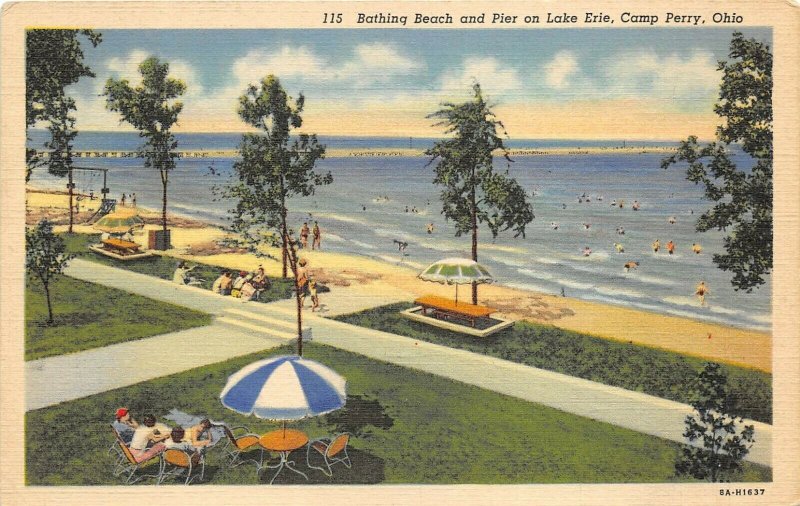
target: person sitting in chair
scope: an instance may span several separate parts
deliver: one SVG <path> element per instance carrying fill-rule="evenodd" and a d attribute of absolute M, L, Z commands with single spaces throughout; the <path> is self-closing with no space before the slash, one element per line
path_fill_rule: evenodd
<path fill-rule="evenodd" d="M 173 282 L 178 284 L 185 285 L 192 283 L 192 279 L 188 274 L 196 267 L 187 267 L 185 262 L 181 261 L 178 265 L 173 275 Z"/>
<path fill-rule="evenodd" d="M 126 444 L 130 444 L 135 431 L 139 426 L 138 422 L 133 418 L 128 408 L 118 408 L 115 414 L 115 421 L 111 424 Z"/>
<path fill-rule="evenodd" d="M 171 435 L 171 429 L 163 424 L 157 423 L 155 418 L 152 414 L 148 414 L 143 417 L 143 423 L 135 430 L 130 443 L 130 449 L 133 455 L 139 460 L 144 460 L 164 451 L 166 446 L 162 443 Z"/>

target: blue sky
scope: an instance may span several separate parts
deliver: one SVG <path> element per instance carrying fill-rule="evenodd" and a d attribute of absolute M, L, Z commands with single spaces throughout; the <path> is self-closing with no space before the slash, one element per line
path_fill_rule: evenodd
<path fill-rule="evenodd" d="M 149 54 L 170 62 L 172 74 L 188 82 L 179 129 L 185 131 L 240 131 L 246 129 L 236 116 L 236 100 L 247 84 L 273 72 L 292 96 L 302 91 L 306 97 L 305 130 L 322 134 L 393 135 L 438 135 L 424 115 L 436 110 L 441 101 L 467 99 L 472 81 L 477 78 L 513 137 L 521 138 L 681 138 L 691 133 L 710 138 L 716 119 L 711 110 L 720 84 L 715 61 L 726 58 L 731 28 L 649 29 L 380 30 L 102 30 L 104 42 L 96 48 L 85 47 L 86 59 L 98 78 L 83 80 L 72 90 L 78 101 L 78 128 L 89 130 L 124 129 L 115 115 L 103 109 L 102 85 L 109 76 L 136 79 L 136 66 Z M 747 28 L 744 35 L 771 43 L 769 28 Z"/>

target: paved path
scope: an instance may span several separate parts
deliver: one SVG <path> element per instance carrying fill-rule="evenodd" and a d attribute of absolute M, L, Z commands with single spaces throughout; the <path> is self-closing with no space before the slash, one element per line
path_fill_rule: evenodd
<path fill-rule="evenodd" d="M 190 329 L 84 351 L 26 362 L 26 410 L 32 410 L 130 385 L 137 383 L 268 349 L 285 343 L 285 341 L 233 330 L 218 323 L 209 326 Z"/>
<path fill-rule="evenodd" d="M 678 442 L 683 442 L 684 418 L 693 410 L 687 405 L 470 352 L 442 346 L 397 335 L 363 328 L 327 319 L 305 311 L 303 321 L 313 329 L 314 341 L 384 361 L 430 373 L 571 413 Z M 243 311 L 253 314 L 252 322 L 262 318 L 289 321 L 294 318 L 293 308 L 285 301 L 269 304 L 247 303 L 228 297 L 222 297 L 198 288 L 178 286 L 170 282 L 81 260 L 73 260 L 67 274 L 78 278 L 124 289 L 153 298 L 220 315 L 227 314 L 233 309 L 241 318 Z M 756 426 L 756 443 L 747 460 L 771 466 L 772 425 L 746 420 Z M 88 368 L 103 355 L 89 355 L 103 350 L 85 352 L 52 359 L 75 360 L 78 367 Z M 253 352 L 281 342 L 256 329 L 251 332 L 251 338 L 260 339 L 253 344 Z M 190 367 L 163 363 L 161 369 L 147 373 L 155 377 L 173 373 Z M 215 354 L 200 356 L 191 367 L 226 359 Z M 122 385 L 104 387 L 101 383 L 116 381 L 101 374 L 97 378 L 97 392 Z M 28 363 L 29 375 L 39 364 L 50 359 Z M 63 375 L 63 371 L 76 369 L 50 368 L 50 374 Z M 337 292 L 328 296 L 332 301 L 346 294 Z M 200 328 L 176 333 L 181 334 L 198 332 Z M 105 348 L 123 349 L 121 344 Z M 141 341 L 152 341 L 164 337 L 160 336 Z M 226 336 L 224 346 L 233 341 Z M 28 389 L 33 388 L 29 378 Z M 384 302 L 372 300 L 376 305 Z M 115 369 L 114 376 L 121 376 Z"/>

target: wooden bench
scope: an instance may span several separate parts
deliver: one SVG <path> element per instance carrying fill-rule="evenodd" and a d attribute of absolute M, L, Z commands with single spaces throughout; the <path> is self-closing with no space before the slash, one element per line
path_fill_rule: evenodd
<path fill-rule="evenodd" d="M 432 314 L 434 317 L 446 319 L 453 317 L 468 320 L 473 328 L 475 326 L 475 321 L 480 318 L 485 318 L 497 311 L 496 310 L 485 306 L 477 305 L 461 302 L 456 302 L 447 298 L 432 295 L 428 295 L 417 298 L 414 303 L 420 306 L 423 314 Z"/>
<path fill-rule="evenodd" d="M 137 243 L 115 238 L 110 238 L 101 241 L 105 249 L 108 249 L 122 255 L 133 254 L 139 253 L 139 246 Z"/>

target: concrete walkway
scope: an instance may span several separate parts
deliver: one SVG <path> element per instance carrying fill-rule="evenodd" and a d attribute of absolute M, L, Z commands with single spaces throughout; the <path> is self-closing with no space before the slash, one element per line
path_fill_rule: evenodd
<path fill-rule="evenodd" d="M 430 373 L 571 413 L 670 440 L 683 443 L 684 417 L 693 410 L 687 405 L 474 353 L 416 340 L 406 337 L 350 325 L 320 317 L 305 310 L 304 323 L 312 328 L 314 341 L 391 363 Z M 239 315 L 244 311 L 253 313 L 253 322 L 260 317 L 291 321 L 295 317 L 293 307 L 285 301 L 268 304 L 246 303 L 196 288 L 179 286 L 167 281 L 85 261 L 73 260 L 67 274 L 81 279 L 119 288 L 160 300 L 220 315 L 235 307 Z M 65 362 L 50 368 L 36 381 L 63 381 L 64 371 L 79 371 L 114 359 L 92 354 L 132 344 L 127 343 L 96 350 L 28 363 L 29 375 L 43 361 L 59 359 L 74 361 L 71 369 Z M 746 420 L 745 423 L 756 425 L 756 442 L 747 459 L 771 467 L 772 425 Z M 114 383 L 121 374 L 115 369 L 111 375 L 109 369 L 97 375 L 96 392 L 118 387 Z M 252 335 L 254 352 L 282 342 L 254 330 Z M 162 376 L 190 368 L 160 361 L 161 365 L 143 375 Z M 196 358 L 191 367 L 217 362 L 230 357 L 210 353 Z M 337 290 L 327 298 L 335 300 L 346 295 Z M 228 347 L 233 340 L 228 333 L 220 346 Z M 373 297 L 373 305 L 385 304 L 379 297 Z M 29 394 L 33 385 L 29 376 L 28 383 Z M 158 340 L 165 336 L 159 336 L 142 341 Z M 199 328 L 175 334 L 191 333 Z"/>
<path fill-rule="evenodd" d="M 26 410 L 32 410 L 130 385 L 137 383 L 272 348 L 287 341 L 238 331 L 219 324 L 209 326 L 190 329 L 84 351 L 26 362 Z"/>

